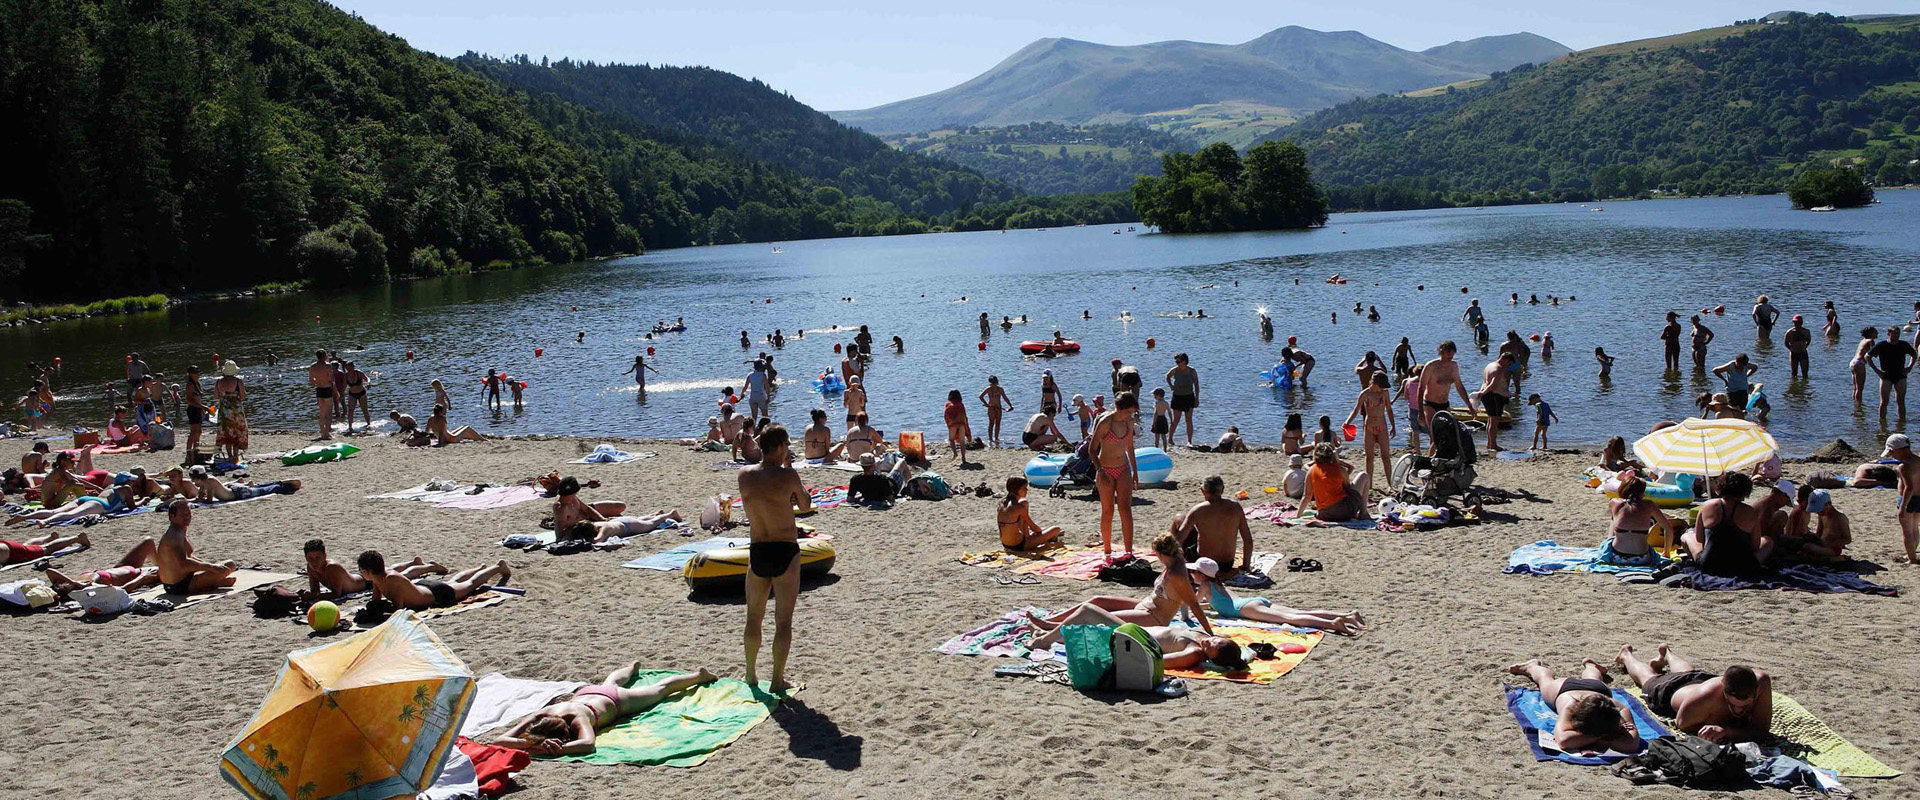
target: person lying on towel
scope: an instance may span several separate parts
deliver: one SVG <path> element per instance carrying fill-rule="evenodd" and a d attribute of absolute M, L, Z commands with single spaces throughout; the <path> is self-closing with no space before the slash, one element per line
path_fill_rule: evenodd
<path fill-rule="evenodd" d="M 1631 710 L 1613 697 L 1605 681 L 1606 669 L 1592 659 L 1584 659 L 1581 677 L 1556 678 L 1551 668 L 1538 658 L 1510 666 L 1509 673 L 1529 676 L 1540 689 L 1543 700 L 1556 710 L 1555 747 L 1565 753 L 1605 752 L 1634 753 L 1639 751 L 1641 744 Z"/>
<path fill-rule="evenodd" d="M 473 568 L 449 575 L 443 580 L 436 578 L 410 578 L 403 571 L 388 571 L 383 557 L 379 552 L 368 550 L 359 555 L 357 565 L 375 600 L 384 598 L 403 608 L 415 611 L 451 607 L 467 599 L 483 589 L 488 579 L 498 576 L 498 585 L 504 585 L 511 574 L 511 569 L 504 559 L 493 565 Z"/>
<path fill-rule="evenodd" d="M 595 751 L 597 730 L 649 710 L 673 695 L 716 680 L 716 676 L 703 668 L 696 672 L 678 674 L 648 685 L 628 687 L 640 667 L 637 661 L 610 674 L 599 684 L 584 687 L 517 721 L 506 733 L 494 740 L 494 745 L 545 755 L 585 754 Z"/>
<path fill-rule="evenodd" d="M 1719 675 L 1698 669 L 1663 643 L 1656 658 L 1643 662 L 1638 660 L 1631 645 L 1624 645 L 1614 662 L 1624 668 L 1644 693 L 1647 707 L 1657 715 L 1674 719 L 1679 729 L 1716 743 L 1763 742 L 1771 738 L 1770 726 L 1772 707 L 1771 679 L 1767 673 L 1742 665 L 1732 665 Z"/>

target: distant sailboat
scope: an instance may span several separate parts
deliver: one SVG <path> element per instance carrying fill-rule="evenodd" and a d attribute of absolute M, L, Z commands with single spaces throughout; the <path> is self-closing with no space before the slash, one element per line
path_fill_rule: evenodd
<path fill-rule="evenodd" d="M 1817 212 L 1833 212 L 1837 210 L 1835 206 L 1831 205 L 1826 205 L 1824 206 L 1814 207 L 1810 209 L 1810 211 Z"/>

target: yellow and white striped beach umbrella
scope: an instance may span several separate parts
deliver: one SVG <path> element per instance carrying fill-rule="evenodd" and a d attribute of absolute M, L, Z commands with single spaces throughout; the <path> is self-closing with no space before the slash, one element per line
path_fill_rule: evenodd
<path fill-rule="evenodd" d="M 1778 451 L 1777 442 L 1765 428 L 1751 421 L 1735 419 L 1712 419 L 1689 418 L 1679 424 L 1652 433 L 1635 442 L 1633 450 L 1642 463 L 1665 474 L 1690 474 L 1710 477 L 1746 469 L 1767 460 Z"/>
<path fill-rule="evenodd" d="M 258 713 L 224 754 L 221 766 L 225 780 L 254 800 L 384 800 L 413 797 L 435 781 L 471 704 L 475 681 L 466 666 L 410 612 L 402 612 L 378 627 L 345 640 L 292 653 Z"/>

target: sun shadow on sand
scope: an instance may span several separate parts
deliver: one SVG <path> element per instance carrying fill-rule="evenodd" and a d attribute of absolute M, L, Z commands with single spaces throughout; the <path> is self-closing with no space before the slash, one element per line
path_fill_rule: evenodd
<path fill-rule="evenodd" d="M 702 605 L 744 605 L 746 600 L 742 592 L 696 591 L 688 594 L 688 600 Z M 825 575 L 815 576 L 803 576 L 800 585 L 800 592 L 804 593 L 815 588 L 837 584 L 841 579 L 839 575 L 830 573 Z M 771 599 L 768 611 L 771 615 Z"/>
<path fill-rule="evenodd" d="M 795 757 L 823 762 L 832 769 L 844 771 L 856 769 L 861 765 L 864 743 L 864 738 L 846 734 L 828 717 L 796 698 L 788 698 L 772 717 L 790 737 L 789 750 Z"/>

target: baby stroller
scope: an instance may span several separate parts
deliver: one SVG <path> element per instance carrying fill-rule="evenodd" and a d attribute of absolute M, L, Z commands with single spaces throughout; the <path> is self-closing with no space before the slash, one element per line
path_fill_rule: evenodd
<path fill-rule="evenodd" d="M 1088 443 L 1083 441 L 1073 452 L 1062 466 L 1058 478 L 1048 489 L 1049 495 L 1055 498 L 1066 497 L 1069 487 L 1093 487 L 1097 491 L 1097 483 L 1095 479 L 1095 466 L 1088 453 Z"/>
<path fill-rule="evenodd" d="M 1477 474 L 1473 466 L 1478 457 L 1471 432 L 1448 411 L 1442 410 L 1435 413 L 1430 426 L 1434 444 L 1434 455 L 1404 454 L 1395 462 L 1391 470 L 1391 490 L 1395 497 L 1406 503 L 1442 506 L 1451 497 L 1461 497 L 1465 507 L 1479 506 L 1481 499 L 1473 487 Z"/>

